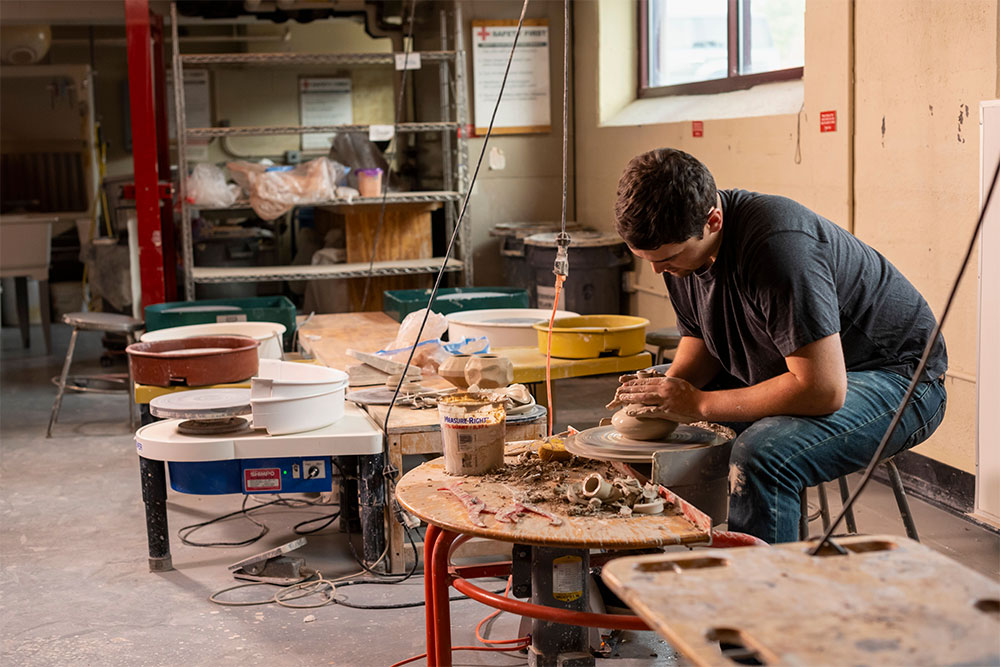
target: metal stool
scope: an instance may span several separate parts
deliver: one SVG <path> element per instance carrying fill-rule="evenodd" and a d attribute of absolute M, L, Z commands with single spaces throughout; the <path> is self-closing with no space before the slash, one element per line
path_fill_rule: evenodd
<path fill-rule="evenodd" d="M 645 342 L 648 345 L 657 347 L 657 352 L 655 358 L 655 365 L 662 364 L 665 357 L 665 350 L 673 350 L 678 346 L 681 339 L 681 335 L 676 327 L 668 327 L 657 329 L 646 333 Z M 669 358 L 671 361 L 673 357 L 672 353 Z"/>
<path fill-rule="evenodd" d="M 881 462 L 886 468 L 888 478 L 908 537 L 919 542 L 919 537 L 906 496 L 902 480 L 898 470 L 892 458 L 888 458 Z M 810 516 L 807 503 L 807 489 L 803 489 L 800 495 L 801 511 L 799 529 L 800 540 L 804 541 L 809 538 L 809 521 L 817 516 Z M 822 519 L 824 531 L 828 529 L 831 521 L 828 499 L 822 482 L 817 487 L 820 506 L 818 514 Z M 858 533 L 854 512 L 852 507 L 845 515 L 845 522 L 849 533 Z M 846 503 L 850 493 L 846 477 L 840 477 L 838 482 L 842 503 Z"/>
<path fill-rule="evenodd" d="M 78 333 L 82 331 L 96 331 L 123 334 L 130 344 L 136 340 L 136 332 L 144 328 L 144 322 L 128 316 L 109 313 L 100 313 L 76 312 L 63 315 L 63 321 L 73 327 L 70 341 L 61 374 L 58 378 L 53 378 L 53 382 L 57 384 L 58 390 L 51 412 L 46 437 L 51 437 L 52 428 L 57 419 L 64 393 L 67 388 L 76 391 L 99 393 L 118 393 L 124 390 L 128 396 L 129 406 L 129 425 L 134 431 L 134 401 L 131 372 L 131 366 L 125 378 L 118 374 L 110 374 L 98 376 L 80 376 L 72 378 L 72 382 L 68 384 L 70 367 Z M 120 387 L 113 385 L 125 385 Z"/>

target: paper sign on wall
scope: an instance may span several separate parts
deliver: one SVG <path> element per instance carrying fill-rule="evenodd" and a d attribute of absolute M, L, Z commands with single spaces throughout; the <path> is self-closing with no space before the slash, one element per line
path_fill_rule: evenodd
<path fill-rule="evenodd" d="M 550 96 L 549 28 L 547 19 L 531 19 L 524 22 L 495 122 L 493 133 L 504 134 L 547 132 L 551 129 Z M 477 20 L 472 22 L 472 36 L 474 107 L 475 133 L 481 136 L 487 132 L 509 57 L 517 25 L 517 21 L 502 21 Z"/>
<path fill-rule="evenodd" d="M 299 81 L 300 112 L 301 124 L 307 126 L 352 124 L 353 118 L 351 87 L 351 78 L 302 77 Z M 335 133 L 302 134 L 301 146 L 303 151 L 328 150 Z"/>

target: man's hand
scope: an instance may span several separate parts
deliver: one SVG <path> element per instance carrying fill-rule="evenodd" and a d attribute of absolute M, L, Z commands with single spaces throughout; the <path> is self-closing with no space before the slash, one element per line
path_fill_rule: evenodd
<path fill-rule="evenodd" d="M 651 377 L 641 378 L 631 375 L 621 377 L 622 383 L 616 391 L 615 399 L 608 408 L 625 405 L 626 414 L 637 417 L 666 419 L 683 423 L 703 420 L 700 405 L 703 393 L 685 380 L 672 377 Z"/>

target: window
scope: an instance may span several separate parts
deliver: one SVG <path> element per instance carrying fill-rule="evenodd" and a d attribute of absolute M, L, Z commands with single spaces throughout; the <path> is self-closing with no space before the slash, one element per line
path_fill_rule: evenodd
<path fill-rule="evenodd" d="M 640 0 L 640 68 L 639 97 L 681 94 L 715 93 L 748 88 L 759 83 L 802 78 L 804 58 L 804 0 Z"/>

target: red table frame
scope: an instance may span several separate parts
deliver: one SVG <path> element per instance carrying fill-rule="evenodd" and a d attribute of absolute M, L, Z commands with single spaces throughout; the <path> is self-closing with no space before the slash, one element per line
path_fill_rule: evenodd
<path fill-rule="evenodd" d="M 472 584 L 467 579 L 486 577 L 504 577 L 510 575 L 511 565 L 510 561 L 466 566 L 451 565 L 450 558 L 452 551 L 469 537 L 428 524 L 424 539 L 425 603 L 425 622 L 428 667 L 452 667 L 452 652 L 449 589 L 453 586 L 460 592 L 485 605 L 514 614 L 570 625 L 643 631 L 652 629 L 639 617 L 634 615 L 602 614 L 553 608 L 503 597 Z M 721 548 L 766 545 L 761 540 L 741 533 L 713 531 L 709 542 L 697 546 Z M 595 558 L 591 561 L 597 563 L 610 560 L 614 555 Z"/>
<path fill-rule="evenodd" d="M 427 661 L 429 666 L 451 667 L 452 653 L 449 590 L 451 586 L 471 598 L 496 609 L 524 616 L 577 626 L 636 630 L 650 630 L 649 626 L 638 616 L 569 611 L 510 599 L 485 590 L 469 582 L 468 579 L 487 577 L 504 577 L 510 574 L 511 565 L 510 561 L 468 566 L 456 566 L 449 563 L 452 549 L 468 538 L 430 524 L 426 529 L 424 546 Z"/>

